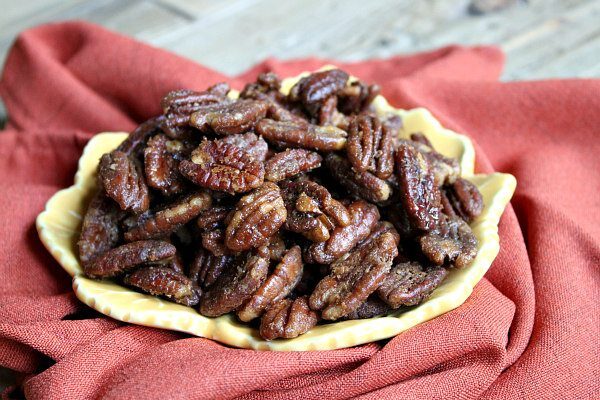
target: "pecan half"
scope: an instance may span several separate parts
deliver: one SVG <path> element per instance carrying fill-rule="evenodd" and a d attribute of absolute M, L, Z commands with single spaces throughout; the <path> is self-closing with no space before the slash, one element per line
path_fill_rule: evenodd
<path fill-rule="evenodd" d="M 150 119 L 141 124 L 132 132 L 128 136 L 117 148 L 116 150 L 122 152 L 131 157 L 136 158 L 141 154 L 148 139 L 152 136 L 161 132 L 160 126 L 164 121 L 164 116 L 159 116 Z"/>
<path fill-rule="evenodd" d="M 351 320 L 354 319 L 365 319 L 377 317 L 387 313 L 392 310 L 391 307 L 374 294 L 373 294 L 354 311 L 346 315 L 343 319 Z"/>
<path fill-rule="evenodd" d="M 320 167 L 322 159 L 320 155 L 314 152 L 302 149 L 289 149 L 287 150 L 276 154 L 265 163 L 265 179 L 274 182 L 276 182 L 293 177 L 301 173 Z"/>
<path fill-rule="evenodd" d="M 312 116 L 317 116 L 319 110 L 325 100 L 333 95 L 337 95 L 338 92 L 345 87 L 349 77 L 347 73 L 338 69 L 329 70 L 313 73 L 308 76 L 301 79 L 291 88 L 289 96 L 292 101 L 299 101 Z"/>
<path fill-rule="evenodd" d="M 214 190 L 226 192 L 231 194 L 245 192 L 261 185 L 264 179 L 264 167 L 262 163 L 255 160 L 240 149 L 232 145 L 216 141 L 204 141 L 192 152 L 191 161 L 182 160 L 179 167 L 181 173 L 188 179 L 197 185 Z"/>
<path fill-rule="evenodd" d="M 272 305 L 262 317 L 259 330 L 261 337 L 267 340 L 272 340 L 278 338 L 294 338 L 309 331 L 312 328 L 317 325 L 318 317 L 316 313 L 309 308 L 307 298 L 304 296 L 294 299 L 283 299 Z"/>
<path fill-rule="evenodd" d="M 393 266 L 391 271 L 377 290 L 377 293 L 383 301 L 396 310 L 401 306 L 411 306 L 419 304 L 429 296 L 441 283 L 447 274 L 447 270 L 442 267 L 423 268 L 423 266 L 417 262 L 403 262 Z"/>
<path fill-rule="evenodd" d="M 150 203 L 148 189 L 140 166 L 136 161 L 128 157 L 126 153 L 116 150 L 102 155 L 98 169 L 98 175 L 107 195 L 117 202 L 121 209 L 138 213 L 146 211 L 149 207 Z"/>
<path fill-rule="evenodd" d="M 225 227 L 225 220 L 229 214 L 233 209 L 233 207 L 227 206 L 214 206 L 205 210 L 200 213 L 197 219 L 197 226 L 203 231 L 211 231 L 216 229 Z"/>
<path fill-rule="evenodd" d="M 228 265 L 233 262 L 233 257 L 229 256 L 216 256 L 206 250 L 201 248 L 196 253 L 189 269 L 188 275 L 191 280 L 199 285 L 204 289 L 206 289 L 216 282 L 218 278 Z"/>
<path fill-rule="evenodd" d="M 260 101 L 244 99 L 241 99 L 231 102 L 209 105 L 201 107 L 191 115 L 189 123 L 192 126 L 203 132 L 214 132 L 221 135 L 227 135 L 243 133 L 253 129 L 256 123 L 261 119 L 265 117 L 268 107 L 267 103 Z"/>
<path fill-rule="evenodd" d="M 394 164 L 392 142 L 392 132 L 388 129 L 383 129 L 380 121 L 378 117 L 367 115 L 359 115 L 350 122 L 348 141 L 346 150 L 348 158 L 354 169 L 360 172 L 364 172 L 369 171 L 375 174 L 378 178 L 387 179 L 392 175 Z"/>
<path fill-rule="evenodd" d="M 160 190 L 163 194 L 168 195 L 179 193 L 185 189 L 185 182 L 178 169 L 179 162 L 176 153 L 182 151 L 183 144 L 177 141 L 171 140 L 164 134 L 158 134 L 150 139 L 144 151 L 144 162 L 145 174 L 148 186 Z"/>
<path fill-rule="evenodd" d="M 256 135 L 252 132 L 246 132 L 248 133 L 241 134 L 229 135 L 218 140 L 218 142 L 235 146 L 241 150 L 253 159 L 260 162 L 264 162 L 268 152 L 268 145 L 263 138 Z"/>
<path fill-rule="evenodd" d="M 249 194 L 241 198 L 236 207 L 236 210 L 231 219 L 226 229 L 226 235 L 225 242 L 228 248 L 235 251 L 240 251 L 247 250 L 253 247 L 258 247 L 268 242 L 270 237 L 274 235 L 285 221 L 287 216 L 286 208 L 280 193 L 279 187 L 271 182 L 265 182 L 262 186 Z"/>
<path fill-rule="evenodd" d="M 193 285 L 191 280 L 183 274 L 168 267 L 158 266 L 151 266 L 149 267 L 141 268 L 125 276 L 123 280 L 125 284 L 132 286 L 152 295 L 159 296 L 163 296 L 177 303 L 188 306 L 192 306 L 198 304 L 199 300 L 197 293 L 193 289 Z"/>
<path fill-rule="evenodd" d="M 477 254 L 478 241 L 468 224 L 460 218 L 456 217 L 441 220 L 437 229 L 418 238 L 423 254 L 432 262 L 437 265 L 451 264 L 457 268 L 462 268 L 470 264 Z"/>
<path fill-rule="evenodd" d="M 393 260 L 398 254 L 397 245 L 392 233 L 386 232 L 355 249 L 340 259 L 331 264 L 331 273 L 318 283 L 309 300 L 310 309 L 321 310 L 321 318 L 329 320 L 336 320 L 356 310 L 381 284 L 385 279 L 392 265 Z"/>
<path fill-rule="evenodd" d="M 469 223 L 479 216 L 483 210 L 483 198 L 477 187 L 472 183 L 462 178 L 458 178 L 451 186 L 447 188 L 447 196 L 455 212 L 464 220 Z"/>
<path fill-rule="evenodd" d="M 287 121 L 277 121 L 269 119 L 262 119 L 256 126 L 256 131 L 264 137 L 268 141 L 279 143 L 283 143 L 288 146 L 297 147 L 322 151 L 334 151 L 343 149 L 346 144 L 346 132 L 334 126 L 323 126 Z"/>
<path fill-rule="evenodd" d="M 78 243 L 79 255 L 80 260 L 84 268 L 91 261 L 117 245 L 120 235 L 118 224 L 120 212 L 116 205 L 110 198 L 106 197 L 102 191 L 98 191 L 92 199 L 85 214 Z"/>
<path fill-rule="evenodd" d="M 381 91 L 380 87 L 375 84 L 371 85 L 367 85 L 360 81 L 355 81 L 344 87 L 338 94 L 339 99 L 338 101 L 340 110 L 346 114 L 357 114 L 366 110 Z"/>

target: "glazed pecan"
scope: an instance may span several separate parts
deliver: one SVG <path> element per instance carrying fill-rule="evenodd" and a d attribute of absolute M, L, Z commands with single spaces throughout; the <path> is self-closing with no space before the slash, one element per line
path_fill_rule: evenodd
<path fill-rule="evenodd" d="M 443 218 L 436 229 L 418 238 L 419 243 L 422 251 L 428 259 L 436 265 L 446 265 L 450 264 L 457 268 L 462 268 L 470 264 L 477 254 L 478 241 L 468 224 L 459 217 Z"/>
<path fill-rule="evenodd" d="M 313 73 L 308 76 L 301 79 L 291 89 L 289 96 L 292 101 L 298 101 L 303 105 L 310 115 L 317 116 L 320 108 L 325 100 L 336 94 L 346 86 L 349 76 L 347 73 L 338 69 L 329 70 Z"/>
<path fill-rule="evenodd" d="M 183 143 L 174 140 L 170 140 L 165 134 L 158 134 L 150 139 L 144 151 L 144 160 L 145 174 L 148 186 L 160 190 L 163 194 L 168 195 L 179 193 L 185 189 L 185 182 L 178 169 L 179 162 L 176 153 L 183 151 Z"/>
<path fill-rule="evenodd" d="M 429 141 L 425 136 L 419 133 L 413 133 L 411 136 L 411 141 L 400 140 L 401 143 L 404 143 L 413 147 L 423 155 L 427 160 L 435 181 L 436 186 L 441 186 L 445 184 L 452 184 L 460 175 L 461 170 L 458 160 L 446 157 L 434 150 Z M 418 140 L 413 140 L 412 138 L 416 138 Z M 424 143 L 430 143 L 428 145 Z"/>
<path fill-rule="evenodd" d="M 400 186 L 403 192 L 402 203 L 409 219 L 415 228 L 425 231 L 430 231 L 436 227 L 439 218 L 440 208 L 440 193 L 439 189 L 434 182 L 434 177 L 431 171 L 429 163 L 425 157 L 413 147 L 403 142 L 398 149 L 396 155 L 396 170 Z"/>
<path fill-rule="evenodd" d="M 110 198 L 106 197 L 102 191 L 98 191 L 92 199 L 83 220 L 80 237 L 78 242 L 79 256 L 81 262 L 84 267 L 94 259 L 117 245 L 120 235 L 118 223 L 120 212 L 116 205 Z"/>
<path fill-rule="evenodd" d="M 255 318 L 260 317 L 267 308 L 273 304 L 284 298 L 290 293 L 298 283 L 303 273 L 303 267 L 301 250 L 299 246 L 295 246 L 286 252 L 283 258 L 261 286 L 243 306 L 237 310 L 237 315 L 240 320 L 247 322 Z"/>
<path fill-rule="evenodd" d="M 247 250 L 253 247 L 258 247 L 268 242 L 270 237 L 274 235 L 285 221 L 287 216 L 286 208 L 280 193 L 279 187 L 271 182 L 265 182 L 262 186 L 249 194 L 241 198 L 236 207 L 236 210 L 231 219 L 227 227 L 226 232 L 225 243 L 230 250 L 239 251 Z"/>
<path fill-rule="evenodd" d="M 203 132 L 214 132 L 221 135 L 226 135 L 243 133 L 253 129 L 256 123 L 261 119 L 265 117 L 268 107 L 267 103 L 260 101 L 245 99 L 240 99 L 235 101 L 203 106 L 193 113 L 192 113 L 189 121 L 190 125 L 198 129 Z"/>
<path fill-rule="evenodd" d="M 229 256 L 216 256 L 204 249 L 200 248 L 195 255 L 189 269 L 188 275 L 191 280 L 199 285 L 205 290 L 213 284 L 229 264 L 233 261 L 233 257 Z"/>
<path fill-rule="evenodd" d="M 483 210 L 483 198 L 477 187 L 472 183 L 467 180 L 459 177 L 454 183 L 447 188 L 447 196 L 455 212 L 463 219 L 469 223 L 479 216 Z"/>
<path fill-rule="evenodd" d="M 373 294 L 354 311 L 346 315 L 343 319 L 351 320 L 354 319 L 366 319 L 375 317 L 383 315 L 392 310 L 391 307 L 374 294 Z"/>
<path fill-rule="evenodd" d="M 322 157 L 317 153 L 302 149 L 289 149 L 287 150 L 276 154 L 265 163 L 265 179 L 274 182 L 276 182 L 293 177 L 303 172 L 306 172 L 321 166 Z"/>
<path fill-rule="evenodd" d="M 146 211 L 149 207 L 150 201 L 147 187 L 142 170 L 138 162 L 128 157 L 126 153 L 117 150 L 105 154 L 101 157 L 98 169 L 98 176 L 107 195 L 117 202 L 117 203 L 122 210 L 131 211 L 135 213 L 140 213 Z"/>
<path fill-rule="evenodd" d="M 388 129 L 383 129 L 380 121 L 378 117 L 367 115 L 359 115 L 350 123 L 347 147 L 346 149 L 348 159 L 356 171 L 363 172 L 369 171 L 375 174 L 378 178 L 387 179 L 392 175 L 394 164 L 392 142 L 392 132 Z"/>
<path fill-rule="evenodd" d="M 210 207 L 211 203 L 211 197 L 206 191 L 200 191 L 191 193 L 182 197 L 165 208 L 157 212 L 153 215 L 149 215 L 140 219 L 137 225 L 125 232 L 124 239 L 129 242 L 146 239 L 164 237 L 169 235 L 185 224 L 198 216 L 200 212 Z"/>
<path fill-rule="evenodd" d="M 140 125 L 132 132 L 128 136 L 117 148 L 116 150 L 134 158 L 138 158 L 142 153 L 147 140 L 152 136 L 161 132 L 160 126 L 164 121 L 163 115 L 149 119 Z"/>
<path fill-rule="evenodd" d="M 198 294 L 194 291 L 192 281 L 183 274 L 168 267 L 160 266 L 150 266 L 136 270 L 125 276 L 123 280 L 125 284 L 132 286 L 150 294 L 157 296 L 163 296 L 177 303 L 189 306 L 193 306 L 199 303 L 199 299 Z"/>
<path fill-rule="evenodd" d="M 169 260 L 176 255 L 176 248 L 169 242 L 154 240 L 144 240 L 125 244 L 110 250 L 104 253 L 86 265 L 84 265 L 84 272 L 87 276 L 96 278 L 111 277 L 127 271 L 137 266 L 142 264 Z"/>
<path fill-rule="evenodd" d="M 321 318 L 328 320 L 336 320 L 356 310 L 381 284 L 385 279 L 392 265 L 393 260 L 398 254 L 397 245 L 392 233 L 386 232 L 353 250 L 331 264 L 331 273 L 318 283 L 309 300 L 310 307 L 314 310 L 321 310 Z"/>
<path fill-rule="evenodd" d="M 190 161 L 186 160 L 181 161 L 179 168 L 181 173 L 188 179 L 197 185 L 214 190 L 226 192 L 231 194 L 246 192 L 261 185 L 264 179 L 264 167 L 262 163 L 255 160 L 234 145 L 216 141 L 204 141 L 192 153 Z"/>
<path fill-rule="evenodd" d="M 200 213 L 197 219 L 197 226 L 203 231 L 211 231 L 216 229 L 225 227 L 225 220 L 229 214 L 233 209 L 233 207 L 227 206 L 214 206 L 205 210 Z"/>
<path fill-rule="evenodd" d="M 379 94 L 381 90 L 379 86 L 375 84 L 371 85 L 367 85 L 360 81 L 354 81 L 338 92 L 339 101 L 338 99 L 339 109 L 346 114 L 357 114 L 368 109 L 368 108 L 377 95 Z"/>
<path fill-rule="evenodd" d="M 281 101 L 284 95 L 279 92 L 281 85 L 281 81 L 276 74 L 270 72 L 262 73 L 258 75 L 256 82 L 252 83 L 248 83 L 240 93 L 239 97 L 245 99 L 251 99 L 260 100 L 271 99 Z"/>
<path fill-rule="evenodd" d="M 282 143 L 288 146 L 323 151 L 334 151 L 343 149 L 346 144 L 346 132 L 333 126 L 323 126 L 287 121 L 277 121 L 269 119 L 262 119 L 256 126 L 256 131 L 263 136 L 266 140 L 271 142 Z"/>
<path fill-rule="evenodd" d="M 348 160 L 336 154 L 328 154 L 325 159 L 325 165 L 335 181 L 342 185 L 350 194 L 373 202 L 379 203 L 384 202 L 389 199 L 392 193 L 392 188 L 387 182 L 379 178 L 370 172 L 359 172 L 352 169 L 352 166 Z"/>
<path fill-rule="evenodd" d="M 202 247 L 207 250 L 214 255 L 217 256 L 231 255 L 232 251 L 228 249 L 225 243 L 225 233 L 224 229 L 218 228 L 211 231 L 203 232 L 201 234 Z"/>
<path fill-rule="evenodd" d="M 361 200 L 348 205 L 348 211 L 351 216 L 351 222 L 347 226 L 335 228 L 326 242 L 314 243 L 308 248 L 305 256 L 308 262 L 313 263 L 328 264 L 340 257 L 352 249 L 360 242 L 366 239 L 369 235 L 371 231 L 376 225 L 380 216 L 377 207 Z"/>
<path fill-rule="evenodd" d="M 447 274 L 447 270 L 442 267 L 423 268 L 423 266 L 417 262 L 405 262 L 394 265 L 382 284 L 377 290 L 377 293 L 383 301 L 396 310 L 401 306 L 411 306 L 419 304 L 429 296 L 441 283 Z"/>
<path fill-rule="evenodd" d="M 338 96 L 330 96 L 322 105 L 319 112 L 318 123 L 319 125 L 324 126 L 330 125 L 335 126 L 343 130 L 347 131 L 351 120 L 351 118 L 344 114 L 338 111 L 337 104 L 338 106 Z"/>
<path fill-rule="evenodd" d="M 268 256 L 271 261 L 275 261 L 280 262 L 286 253 L 287 252 L 286 245 L 281 235 L 279 234 L 271 236 L 269 244 L 265 247 L 268 252 Z"/>
<path fill-rule="evenodd" d="M 248 252 L 245 256 L 241 256 L 233 262 L 229 263 L 216 280 L 208 289 L 202 297 L 199 310 L 202 315 L 213 317 L 220 316 L 236 309 L 249 299 L 264 282 L 268 273 L 269 265 L 268 259 L 259 256 Z"/>
<path fill-rule="evenodd" d="M 217 141 L 221 143 L 226 143 L 234 146 L 241 150 L 253 159 L 260 162 L 264 162 L 268 152 L 268 145 L 262 137 L 257 136 L 252 132 L 246 132 L 248 133 L 241 134 L 229 135 Z"/>
<path fill-rule="evenodd" d="M 304 296 L 294 299 L 283 299 L 273 304 L 262 317 L 259 330 L 261 337 L 267 340 L 272 340 L 278 338 L 294 338 L 309 331 L 312 328 L 317 325 L 318 317 L 316 313 L 309 308 L 307 298 Z"/>

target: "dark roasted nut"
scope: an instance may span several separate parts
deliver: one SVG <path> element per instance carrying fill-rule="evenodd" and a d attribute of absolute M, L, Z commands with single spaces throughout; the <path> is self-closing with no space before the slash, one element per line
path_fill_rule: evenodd
<path fill-rule="evenodd" d="M 281 261 L 261 286 L 243 306 L 237 310 L 237 315 L 240 320 L 247 322 L 262 315 L 264 311 L 273 304 L 286 297 L 294 288 L 298 283 L 303 273 L 303 267 L 301 250 L 299 246 L 295 246 L 288 250 Z"/>
<path fill-rule="evenodd" d="M 357 114 L 367 109 L 375 98 L 380 92 L 380 87 L 377 85 L 367 85 L 360 81 L 355 81 L 342 89 L 339 93 L 339 109 L 346 114 Z"/>
<path fill-rule="evenodd" d="M 464 220 L 469 223 L 479 216 L 483 210 L 483 198 L 477 187 L 472 183 L 462 178 L 458 178 L 447 190 L 448 199 L 452 205 L 455 212 Z"/>
<path fill-rule="evenodd" d="M 441 283 L 447 274 L 447 270 L 442 267 L 425 268 L 417 262 L 405 262 L 394 265 L 385 280 L 377 290 L 377 295 L 390 306 L 395 309 L 401 306 L 411 306 L 419 304 L 429 296 Z"/>
<path fill-rule="evenodd" d="M 392 175 L 394 164 L 392 142 L 392 131 L 382 128 L 379 118 L 368 115 L 359 115 L 350 122 L 348 141 L 346 150 L 348 158 L 355 170 L 360 172 L 364 172 L 368 171 L 374 173 L 379 179 L 387 179 Z"/>
<path fill-rule="evenodd" d="M 215 256 L 206 250 L 201 248 L 196 253 L 189 269 L 188 275 L 191 280 L 199 285 L 205 290 L 213 284 L 229 264 L 233 261 L 233 257 L 229 256 Z"/>
<path fill-rule="evenodd" d="M 181 173 L 187 178 L 197 185 L 214 190 L 230 193 L 239 193 L 248 191 L 261 185 L 264 179 L 264 167 L 262 163 L 255 160 L 240 149 L 232 145 L 216 141 L 204 141 L 192 152 L 191 161 L 182 160 L 179 167 Z"/>
<path fill-rule="evenodd" d="M 101 157 L 98 169 L 98 175 L 107 195 L 117 202 L 117 203 L 122 210 L 131 211 L 135 213 L 140 213 L 146 211 L 150 205 L 148 190 L 143 174 L 140 167 L 137 162 L 130 158 L 123 152 L 117 150 L 105 154 Z"/>
<path fill-rule="evenodd" d="M 349 77 L 347 73 L 338 69 L 331 69 L 333 70 L 322 71 L 310 74 L 310 75 L 299 80 L 290 91 L 289 96 L 291 100 L 300 102 L 306 109 L 311 116 L 316 116 L 324 101 L 330 97 L 336 94 L 345 87 Z"/>
<path fill-rule="evenodd" d="M 351 120 L 351 118 L 344 114 L 338 111 L 337 105 L 338 103 L 338 96 L 331 96 L 324 102 L 319 112 L 319 116 L 318 121 L 319 125 L 323 126 L 330 125 L 335 126 L 346 131 L 347 130 Z"/>
<path fill-rule="evenodd" d="M 335 228 L 326 242 L 316 243 L 312 244 L 308 249 L 306 255 L 307 261 L 313 263 L 328 264 L 340 257 L 349 251 L 360 242 L 366 239 L 371 231 L 376 225 L 380 216 L 377 207 L 363 201 L 356 201 L 348 206 L 348 210 L 351 216 L 351 220 L 350 224 L 344 227 Z"/>
<path fill-rule="evenodd" d="M 271 182 L 265 182 L 262 186 L 249 194 L 241 198 L 236 207 L 236 210 L 227 226 L 225 242 L 228 248 L 235 251 L 242 251 L 247 250 L 253 247 L 258 247 L 268 242 L 270 237 L 274 235 L 285 221 L 287 216 L 286 208 L 280 193 L 279 187 Z"/>
<path fill-rule="evenodd" d="M 336 154 L 328 154 L 325 159 L 325 165 L 334 179 L 344 187 L 352 195 L 377 203 L 384 202 L 389 199 L 392 192 L 392 188 L 388 183 L 369 172 L 358 172 L 353 170 L 349 161 Z"/>
<path fill-rule="evenodd" d="M 197 219 L 197 225 L 201 230 L 206 231 L 211 231 L 218 228 L 224 228 L 225 224 L 224 222 L 228 215 L 234 208 L 227 206 L 214 206 L 205 210 L 200 213 Z"/>
<path fill-rule="evenodd" d="M 226 266 L 225 270 L 221 272 L 215 283 L 209 287 L 202 297 L 199 310 L 202 315 L 213 317 L 219 316 L 234 310 L 248 300 L 252 295 L 262 284 L 265 280 L 268 273 L 269 265 L 268 259 L 249 253 L 245 256 L 241 256 L 236 260 Z"/>
<path fill-rule="evenodd" d="M 252 132 L 248 132 L 244 134 L 229 135 L 218 140 L 218 142 L 230 144 L 238 148 L 255 160 L 261 162 L 265 161 L 268 151 L 268 146 L 262 137 L 257 136 Z"/>
<path fill-rule="evenodd" d="M 126 232 L 124 236 L 126 241 L 135 241 L 145 239 L 165 237 L 172 233 L 185 224 L 198 216 L 200 212 L 210 207 L 212 201 L 210 196 L 207 192 L 202 191 L 189 194 L 172 203 L 166 208 L 159 211 L 145 218 L 141 218 L 138 225 Z"/>
<path fill-rule="evenodd" d="M 225 234 L 224 229 L 216 229 L 211 231 L 201 233 L 202 246 L 211 253 L 216 256 L 230 255 L 232 251 L 228 249 L 225 243 Z"/>
<path fill-rule="evenodd" d="M 276 182 L 293 177 L 303 172 L 306 172 L 318 167 L 321 165 L 322 157 L 317 153 L 302 149 L 288 149 L 286 151 L 276 154 L 265 163 L 265 179 Z"/>
<path fill-rule="evenodd" d="M 419 133 L 414 133 L 410 136 L 419 139 L 410 141 L 402 140 L 399 141 L 413 147 L 423 155 L 427 160 L 435 181 L 436 186 L 441 186 L 445 184 L 452 184 L 460 175 L 461 170 L 458 160 L 446 157 L 433 149 L 433 146 L 424 144 L 430 141 L 425 136 Z"/>
<path fill-rule="evenodd" d="M 120 212 L 116 205 L 110 198 L 106 197 L 102 191 L 98 191 L 92 199 L 85 214 L 78 243 L 79 255 L 81 263 L 84 267 L 90 262 L 97 257 L 116 246 L 119 240 L 119 231 L 118 222 Z"/>
<path fill-rule="evenodd" d="M 387 313 L 387 312 L 391 311 L 391 307 L 380 299 L 375 294 L 372 295 L 354 311 L 346 315 L 343 319 L 346 319 L 350 320 L 355 319 L 366 319 L 375 317 L 380 316 Z"/>
<path fill-rule="evenodd" d="M 334 151 L 343 149 L 346 144 L 346 132 L 333 126 L 320 126 L 304 123 L 285 121 L 280 122 L 269 119 L 262 119 L 256 126 L 256 131 L 264 137 L 267 141 L 281 143 L 289 146 L 324 151 Z"/>
<path fill-rule="evenodd" d="M 395 239 L 392 233 L 386 232 L 360 246 L 331 264 L 331 273 L 318 283 L 309 300 L 310 309 L 321 310 L 321 318 L 328 320 L 336 320 L 354 311 L 379 287 L 386 277 L 398 252 Z"/>
<path fill-rule="evenodd" d="M 409 219 L 415 228 L 425 231 L 430 231 L 436 227 L 439 218 L 440 208 L 440 193 L 439 189 L 435 184 L 433 175 L 430 168 L 430 164 L 424 156 L 412 146 L 402 143 L 398 149 L 396 155 L 396 170 L 400 186 L 403 192 L 402 203 Z"/>
<path fill-rule="evenodd" d="M 152 240 L 145 240 L 125 244 L 108 251 L 96 258 L 91 262 L 84 266 L 84 273 L 88 276 L 98 278 L 111 277 L 127 271 L 142 264 L 169 260 L 176 255 L 176 248 L 170 243 L 164 241 Z"/>
<path fill-rule="evenodd" d="M 390 206 L 386 208 L 385 212 L 388 220 L 392 223 L 399 234 L 403 239 L 408 239 L 412 238 L 420 233 L 420 231 L 416 230 L 412 227 L 407 215 L 403 208 L 402 204 L 396 204 Z"/>
<path fill-rule="evenodd" d="M 179 162 L 176 158 L 175 152 L 178 152 L 183 145 L 179 142 L 173 140 L 169 140 L 166 135 L 158 134 L 150 139 L 147 146 L 144 151 L 144 164 L 146 177 L 148 186 L 160 190 L 163 194 L 168 195 L 179 193 L 185 189 L 185 183 L 178 169 Z"/>
<path fill-rule="evenodd" d="M 122 152 L 131 157 L 136 158 L 141 154 L 148 138 L 160 132 L 160 127 L 164 120 L 163 115 L 149 119 L 140 125 L 132 132 L 128 136 L 117 148 L 116 150 Z"/>
<path fill-rule="evenodd" d="M 283 99 L 283 95 L 279 91 L 281 86 L 281 82 L 277 75 L 271 72 L 266 73 L 262 73 L 258 75 L 256 82 L 252 83 L 248 83 L 240 93 L 239 97 L 243 99 L 247 99 L 264 100 L 269 99 L 278 100 L 278 101 Z"/>
<path fill-rule="evenodd" d="M 422 251 L 429 260 L 437 265 L 446 265 L 450 264 L 458 268 L 462 268 L 470 264 L 477 254 L 478 241 L 468 224 L 460 218 L 456 217 L 441 220 L 437 229 L 422 236 L 418 240 Z"/>
<path fill-rule="evenodd" d="M 143 291 L 156 296 L 163 296 L 176 302 L 188 306 L 193 306 L 199 303 L 199 298 L 197 294 L 193 289 L 193 285 L 191 280 L 183 274 L 168 267 L 158 266 L 151 266 L 138 269 L 124 277 L 124 283 L 142 290 Z"/>
<path fill-rule="evenodd" d="M 268 340 L 272 340 L 278 338 L 294 338 L 309 331 L 312 328 L 317 325 L 318 319 L 317 314 L 308 307 L 307 297 L 303 296 L 294 300 L 288 299 L 283 299 L 272 305 L 262 317 L 259 332 L 262 338 Z"/>
<path fill-rule="evenodd" d="M 203 132 L 213 132 L 223 135 L 237 134 L 246 132 L 253 129 L 255 125 L 258 121 L 266 116 L 268 104 L 264 102 L 253 100 L 241 99 L 231 102 L 209 105 L 201 107 L 191 115 L 189 124 Z"/>

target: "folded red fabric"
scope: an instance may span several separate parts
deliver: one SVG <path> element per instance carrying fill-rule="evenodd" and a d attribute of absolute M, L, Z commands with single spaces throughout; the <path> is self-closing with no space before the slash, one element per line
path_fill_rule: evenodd
<path fill-rule="evenodd" d="M 449 47 L 427 53 L 354 63 L 307 59 L 285 62 L 269 59 L 238 77 L 228 77 L 182 58 L 84 23 L 66 23 L 39 27 L 22 33 L 9 55 L 0 84 L 0 92 L 11 120 L 0 136 L 0 238 L 0 365 L 22 372 L 22 387 L 6 390 L 5 398 L 23 392 L 30 399 L 155 398 L 345 398 L 353 396 L 376 399 L 421 398 L 520 398 L 600 398 L 599 306 L 600 222 L 600 140 L 600 80 L 564 80 L 504 83 L 497 82 L 503 63 L 503 54 L 493 47 Z M 501 251 L 493 265 L 464 306 L 387 341 L 336 351 L 287 353 L 261 352 L 229 348 L 215 342 L 178 333 L 124 324 L 104 317 L 78 302 L 72 293 L 69 278 L 40 244 L 34 225 L 35 218 L 54 191 L 70 185 L 84 144 L 96 131 L 131 130 L 139 122 L 159 112 L 159 100 L 167 91 L 180 88 L 202 89 L 223 79 L 238 88 L 262 71 L 271 70 L 285 77 L 326 64 L 334 63 L 365 80 L 381 84 L 385 96 L 398 108 L 426 107 L 448 127 L 467 134 L 476 142 L 478 170 L 512 172 L 518 179 L 518 189 L 500 224 Z"/>

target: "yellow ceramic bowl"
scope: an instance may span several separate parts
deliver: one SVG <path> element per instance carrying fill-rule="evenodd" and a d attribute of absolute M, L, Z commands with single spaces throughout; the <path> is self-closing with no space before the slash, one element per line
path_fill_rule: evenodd
<path fill-rule="evenodd" d="M 515 189 L 516 181 L 512 175 L 499 173 L 474 175 L 474 149 L 468 137 L 443 128 L 437 120 L 425 109 L 401 110 L 392 108 L 382 96 L 374 100 L 375 109 L 381 114 L 393 112 L 401 116 L 404 124 L 400 136 L 407 137 L 414 132 L 423 132 L 441 154 L 459 159 L 464 177 L 474 183 L 483 195 L 485 207 L 481 216 L 470 225 L 479 241 L 478 254 L 472 264 L 461 270 L 453 270 L 427 300 L 406 312 L 396 312 L 387 316 L 361 320 L 344 321 L 318 326 L 297 338 L 266 341 L 260 337 L 257 330 L 239 321 L 232 315 L 210 318 L 202 316 L 194 309 L 131 290 L 108 280 L 92 280 L 84 277 L 78 258 L 76 244 L 79 236 L 82 219 L 88 203 L 96 188 L 96 169 L 101 155 L 114 149 L 126 138 L 127 133 L 99 133 L 89 141 L 80 159 L 74 185 L 58 192 L 47 202 L 45 210 L 37 217 L 37 229 L 42 242 L 54 257 L 73 278 L 73 289 L 80 300 L 101 313 L 119 320 L 136 324 L 185 332 L 218 341 L 236 347 L 264 350 L 289 351 L 318 350 L 344 348 L 392 337 L 408 329 L 460 306 L 468 297 L 479 280 L 483 277 L 499 251 L 498 222 Z M 284 80 L 281 91 L 287 92 L 302 75 Z"/>

